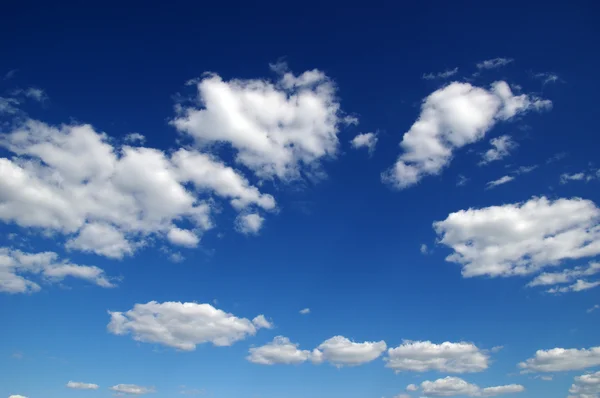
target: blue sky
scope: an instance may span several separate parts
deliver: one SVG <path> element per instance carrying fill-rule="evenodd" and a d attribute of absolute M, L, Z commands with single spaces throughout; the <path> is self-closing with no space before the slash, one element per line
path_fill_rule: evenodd
<path fill-rule="evenodd" d="M 10 4 L 3 10 L 0 71 L 0 312 L 2 336 L 0 340 L 0 397 L 54 398 L 127 396 L 238 398 L 393 398 L 451 396 L 600 397 L 600 264 L 600 179 L 596 114 L 599 79 L 597 4 L 583 1 L 568 5 L 508 3 L 491 6 L 473 2 L 397 5 L 363 8 L 330 4 L 210 6 L 197 4 L 66 6 Z"/>

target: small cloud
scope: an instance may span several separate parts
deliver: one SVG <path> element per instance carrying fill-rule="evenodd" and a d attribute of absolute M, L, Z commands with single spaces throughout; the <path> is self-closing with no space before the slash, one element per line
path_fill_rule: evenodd
<path fill-rule="evenodd" d="M 458 186 L 462 186 L 466 185 L 469 180 L 469 178 L 468 178 L 461 174 L 461 175 L 458 176 L 458 180 L 456 185 Z"/>
<path fill-rule="evenodd" d="M 515 59 L 507 58 L 496 58 L 492 59 L 486 60 L 476 64 L 477 68 L 481 70 L 482 69 L 496 69 L 507 65 L 513 62 L 514 60 Z"/>
<path fill-rule="evenodd" d="M 133 144 L 137 143 L 142 144 L 145 142 L 146 138 L 145 136 L 139 133 L 129 133 L 124 137 L 124 141 L 127 143 Z"/>
<path fill-rule="evenodd" d="M 455 75 L 458 73 L 458 67 L 455 68 L 450 70 L 442 71 L 444 72 L 422 74 L 422 79 L 428 80 L 441 79 L 445 79 Z"/>
<path fill-rule="evenodd" d="M 353 148 L 358 149 L 364 147 L 368 149 L 369 155 L 373 155 L 378 139 L 376 133 L 366 133 L 360 134 L 356 136 L 351 140 L 351 144 Z"/>
<path fill-rule="evenodd" d="M 169 261 L 173 262 L 174 263 L 180 263 L 184 261 L 185 259 L 185 258 L 182 254 L 178 252 L 174 252 L 169 255 Z"/>
<path fill-rule="evenodd" d="M 489 149 L 482 155 L 482 159 L 479 163 L 479 165 L 485 165 L 492 162 L 500 160 L 510 155 L 513 150 L 519 146 L 509 135 L 504 135 L 499 137 L 491 139 L 489 144 L 493 147 Z"/>
<path fill-rule="evenodd" d="M 496 180 L 491 181 L 486 184 L 486 189 L 490 189 L 496 187 L 500 185 L 505 184 L 514 180 L 514 177 L 506 175 Z"/>
<path fill-rule="evenodd" d="M 501 346 L 495 346 L 491 348 L 493 349 L 489 350 L 493 353 L 496 353 L 500 351 L 505 347 L 503 346 L 499 345 Z"/>
<path fill-rule="evenodd" d="M 587 310 L 586 312 L 588 313 L 592 313 L 594 311 L 598 309 L 600 309 L 600 305 L 597 304 Z"/>
<path fill-rule="evenodd" d="M 561 152 L 559 153 L 558 153 L 549 158 L 546 162 L 548 164 L 553 163 L 557 161 L 561 160 L 567 156 L 567 153 L 565 152 Z"/>
<path fill-rule="evenodd" d="M 299 311 L 299 313 L 303 315 L 306 315 L 310 313 L 311 312 L 310 308 L 305 308 Z"/>
<path fill-rule="evenodd" d="M 521 166 L 517 169 L 513 171 L 513 173 L 518 175 L 522 174 L 526 174 L 531 172 L 539 167 L 538 165 L 532 165 L 530 166 Z"/>
<path fill-rule="evenodd" d="M 421 244 L 420 248 L 420 252 L 423 254 L 428 254 L 429 252 L 428 248 L 426 244 Z"/>
<path fill-rule="evenodd" d="M 534 78 L 541 80 L 543 85 L 550 84 L 548 83 L 565 82 L 561 79 L 560 79 L 558 75 L 554 73 L 538 73 L 534 75 Z"/>
<path fill-rule="evenodd" d="M 17 69 L 13 69 L 11 70 L 10 70 L 4 75 L 3 80 L 7 80 L 11 79 L 15 76 L 18 71 Z"/>
<path fill-rule="evenodd" d="M 256 235 L 260 230 L 264 222 L 264 218 L 256 213 L 247 214 L 239 215 L 236 220 L 235 229 L 240 233 L 247 235 Z"/>

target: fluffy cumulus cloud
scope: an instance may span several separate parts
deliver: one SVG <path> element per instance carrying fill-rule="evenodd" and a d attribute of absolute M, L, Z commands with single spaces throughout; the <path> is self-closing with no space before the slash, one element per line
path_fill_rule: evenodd
<path fill-rule="evenodd" d="M 353 148 L 357 149 L 362 148 L 367 148 L 369 153 L 369 154 L 373 154 L 378 140 L 377 133 L 363 133 L 356 136 L 351 140 L 351 144 Z"/>
<path fill-rule="evenodd" d="M 555 348 L 548 350 L 538 350 L 533 358 L 530 358 L 523 362 L 519 363 L 519 368 L 522 369 L 522 373 L 539 372 L 553 372 L 579 370 L 593 367 L 600 366 L 600 347 L 592 347 L 588 349 L 573 349 Z"/>
<path fill-rule="evenodd" d="M 370 362 L 380 357 L 387 347 L 385 341 L 373 342 L 354 342 L 347 338 L 342 336 L 335 336 L 325 341 L 312 351 L 299 349 L 297 344 L 293 343 L 286 337 L 278 336 L 271 342 L 263 346 L 250 349 L 247 359 L 251 362 L 264 365 L 283 364 L 297 364 L 309 361 L 318 364 L 326 361 L 338 367 L 347 366 L 356 366 Z"/>
<path fill-rule="evenodd" d="M 66 246 L 70 249 L 86 251 L 113 258 L 123 258 L 145 244 L 146 238 L 152 235 L 167 237 L 172 242 L 186 246 L 195 246 L 202 232 L 212 227 L 211 214 L 211 201 L 214 196 L 229 200 L 235 209 L 240 210 L 251 207 L 272 210 L 276 207 L 274 197 L 262 193 L 238 172 L 208 154 L 186 149 L 180 149 L 170 154 L 153 148 L 124 146 L 115 146 L 107 135 L 99 132 L 89 125 L 63 125 L 57 127 L 29 119 L 1 138 L 0 144 L 14 154 L 12 158 L 0 158 L 0 220 L 15 223 L 22 227 L 31 227 L 60 233 L 67 237 Z M 193 226 L 193 233 L 178 228 L 176 224 L 181 220 Z"/>
<path fill-rule="evenodd" d="M 30 278 L 34 275 L 43 282 L 48 283 L 60 282 L 69 277 L 83 280 L 105 288 L 110 288 L 115 286 L 111 278 L 107 277 L 102 269 L 95 266 L 91 266 L 74 264 L 67 260 L 61 260 L 57 254 L 53 252 L 29 253 L 3 247 L 0 250 L 0 292 L 9 293 L 29 293 L 41 290 L 41 286 Z"/>
<path fill-rule="evenodd" d="M 578 198 L 550 200 L 544 197 L 534 197 L 526 202 L 475 209 L 462 210 L 450 214 L 445 220 L 432 224 L 439 237 L 439 243 L 454 250 L 445 260 L 462 265 L 463 277 L 487 276 L 491 277 L 521 275 L 533 273 L 547 266 L 560 264 L 564 260 L 590 257 L 600 254 L 600 209 L 591 201 Z"/>
<path fill-rule="evenodd" d="M 522 392 L 526 389 L 521 385 L 514 384 L 482 388 L 474 384 L 469 383 L 460 378 L 454 377 L 446 377 L 432 381 L 426 381 L 422 382 L 420 387 L 424 396 L 439 396 L 443 397 L 450 396 L 490 397 L 495 396 Z"/>
<path fill-rule="evenodd" d="M 145 387 L 132 384 L 119 384 L 114 386 L 110 387 L 110 391 L 111 390 L 118 394 L 133 395 L 142 395 L 156 392 L 153 387 Z"/>
<path fill-rule="evenodd" d="M 273 341 L 261 347 L 250 348 L 247 360 L 254 363 L 263 365 L 286 364 L 299 364 L 311 360 L 320 361 L 320 353 L 314 352 L 315 356 L 311 351 L 298 349 L 298 344 L 293 343 L 286 337 L 278 336 L 273 339 Z"/>
<path fill-rule="evenodd" d="M 437 371 L 451 373 L 463 373 L 480 372 L 488 368 L 489 356 L 472 343 L 464 342 L 453 343 L 451 342 L 444 342 L 440 344 L 436 344 L 429 341 L 415 341 L 405 340 L 402 344 L 397 347 L 389 349 L 387 357 L 385 359 L 387 367 L 392 369 L 396 372 L 411 371 L 418 372 Z"/>
<path fill-rule="evenodd" d="M 327 361 L 336 366 L 354 366 L 370 362 L 380 357 L 387 347 L 384 341 L 363 342 L 361 343 L 352 341 L 346 337 L 340 336 L 335 336 L 320 344 L 317 349 L 322 355 L 322 360 Z"/>
<path fill-rule="evenodd" d="M 197 106 L 179 107 L 177 117 L 171 122 L 178 130 L 194 138 L 197 144 L 203 147 L 217 143 L 227 143 L 235 152 L 236 161 L 252 170 L 259 178 L 268 179 L 276 177 L 283 180 L 297 179 L 304 174 L 315 175 L 320 168 L 321 160 L 335 156 L 338 148 L 338 134 L 340 125 L 350 120 L 341 115 L 340 105 L 336 97 L 334 83 L 322 72 L 315 69 L 296 75 L 288 71 L 284 64 L 271 66 L 278 76 L 276 81 L 258 79 L 250 80 L 233 79 L 227 81 L 215 74 L 210 74 L 195 82 L 198 93 Z"/>
<path fill-rule="evenodd" d="M 216 346 L 228 346 L 251 335 L 255 335 L 258 329 L 271 327 L 270 323 L 262 314 L 251 320 L 237 317 L 216 308 L 209 304 L 170 302 L 160 303 L 153 301 L 145 304 L 137 304 L 130 310 L 126 312 L 109 312 L 111 318 L 108 328 L 109 332 L 118 335 L 131 334 L 136 341 L 161 344 L 186 351 L 193 351 L 198 344 L 211 343 Z"/>
<path fill-rule="evenodd" d="M 96 390 L 100 387 L 96 384 L 70 381 L 66 384 L 66 387 L 73 389 L 86 390 Z"/>
<path fill-rule="evenodd" d="M 506 82 L 499 81 L 492 84 L 490 89 L 476 87 L 468 83 L 454 82 L 432 93 L 423 101 L 419 118 L 404 135 L 400 144 L 403 151 L 394 166 L 382 174 L 383 180 L 400 189 L 414 185 L 426 176 L 439 174 L 451 162 L 454 150 L 482 139 L 485 135 L 497 122 L 509 120 L 516 116 L 532 110 L 550 109 L 552 102 L 525 94 L 514 95 Z"/>
<path fill-rule="evenodd" d="M 600 371 L 594 373 L 581 375 L 582 376 L 576 376 L 572 385 L 569 390 L 569 398 L 596 398 L 600 397 Z"/>
<path fill-rule="evenodd" d="M 481 165 L 489 164 L 488 163 L 500 160 L 510 155 L 510 153 L 519 145 L 508 135 L 502 135 L 504 136 L 497 137 L 490 140 L 490 145 L 493 147 L 489 149 L 482 155 Z"/>

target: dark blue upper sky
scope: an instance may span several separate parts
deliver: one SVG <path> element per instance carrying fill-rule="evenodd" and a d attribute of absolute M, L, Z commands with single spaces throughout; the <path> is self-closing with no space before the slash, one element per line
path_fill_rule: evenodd
<path fill-rule="evenodd" d="M 600 89 L 600 5 L 593 1 L 559 2 L 407 2 L 204 3 L 200 2 L 62 3 L 9 2 L 0 11 L 0 181 L 0 375 L 0 397 L 56 398 L 150 393 L 159 398 L 197 392 L 213 398 L 394 397 L 448 396 L 448 384 L 455 386 L 456 396 L 491 396 L 486 387 L 502 385 L 502 392 L 531 397 L 585 397 L 575 377 L 600 370 L 599 303 L 595 262 L 600 252 L 600 212 L 597 108 Z M 253 84 L 264 84 L 284 99 L 304 93 L 330 102 L 308 109 L 295 103 L 269 102 Z M 367 132 L 376 137 L 371 152 L 350 140 Z M 572 349 L 551 362 L 536 350 Z M 176 162 L 181 151 L 199 161 L 189 167 Z M 272 130 L 251 130 L 271 117 L 278 119 Z M 53 251 L 55 257 L 27 261 L 24 255 Z M 299 172 L 293 177 L 267 168 L 283 165 Z M 293 86 L 272 65 L 285 62 Z M 203 204 L 210 208 L 210 225 L 198 219 Z M 154 304 L 157 309 L 142 322 L 136 315 Z M 319 119 L 318 111 L 332 111 L 332 124 Z M 321 73 L 315 81 L 301 82 L 313 69 Z M 554 283 L 533 282 L 545 272 Z M 133 143 L 130 133 L 142 134 L 146 141 Z M 185 194 L 198 201 L 190 211 Z M 600 381 L 588 395 L 599 397 Z M 268 326 L 253 317 L 264 313 Z M 359 124 L 343 122 L 351 115 Z"/>

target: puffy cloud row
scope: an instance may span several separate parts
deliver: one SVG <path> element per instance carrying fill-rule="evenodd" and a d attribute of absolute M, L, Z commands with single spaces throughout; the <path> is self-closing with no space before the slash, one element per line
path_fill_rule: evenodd
<path fill-rule="evenodd" d="M 461 378 L 453 377 L 446 377 L 432 381 L 425 381 L 421 383 L 420 388 L 423 395 L 428 396 L 436 396 L 440 397 L 455 396 L 484 397 L 489 397 L 522 392 L 526 390 L 522 385 L 516 384 L 488 387 L 482 388 L 474 384 L 469 383 Z M 419 391 L 419 387 L 411 383 L 407 388 L 408 391 Z"/>

